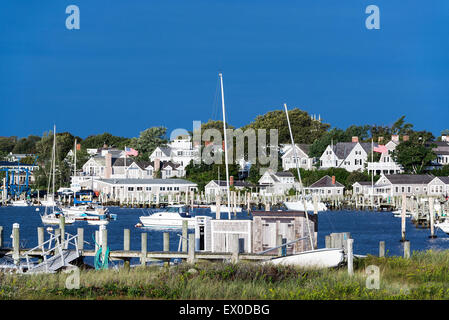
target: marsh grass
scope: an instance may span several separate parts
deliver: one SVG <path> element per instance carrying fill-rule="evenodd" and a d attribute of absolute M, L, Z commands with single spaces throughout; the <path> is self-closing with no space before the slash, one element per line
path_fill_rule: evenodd
<path fill-rule="evenodd" d="M 223 263 L 198 263 L 194 265 L 184 264 L 172 267 L 139 267 L 128 269 L 98 271 L 92 270 L 80 270 L 80 289 L 65 290 L 66 274 L 16 275 L 0 274 L 0 299 L 7 299 L 215 299 L 312 299 L 316 300 L 341 299 L 449 299 L 449 251 L 430 251 L 412 253 L 411 258 L 393 257 L 379 258 L 371 255 L 365 259 L 356 261 L 354 275 L 350 277 L 345 268 L 329 270 L 302 270 L 291 267 L 255 264 L 242 262 L 237 264 Z M 377 265 L 380 270 L 380 289 L 367 289 L 366 284 L 367 275 L 365 271 L 368 265 Z"/>

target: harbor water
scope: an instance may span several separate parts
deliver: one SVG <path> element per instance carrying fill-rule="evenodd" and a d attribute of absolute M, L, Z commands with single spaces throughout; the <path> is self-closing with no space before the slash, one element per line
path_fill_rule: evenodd
<path fill-rule="evenodd" d="M 322 249 L 325 245 L 325 236 L 335 232 L 349 232 L 354 240 L 354 254 L 371 254 L 378 255 L 379 241 L 385 241 L 386 255 L 403 255 L 403 246 L 400 241 L 401 235 L 401 219 L 394 217 L 391 212 L 364 211 L 327 211 L 318 213 L 318 247 Z M 131 250 L 140 250 L 142 232 L 148 232 L 148 251 L 163 251 L 163 232 L 170 232 L 170 251 L 178 251 L 181 230 L 139 228 L 134 226 L 139 222 L 139 217 L 149 213 L 148 209 L 109 207 L 109 211 L 117 215 L 117 221 L 112 221 L 107 225 L 108 233 L 108 243 L 110 250 L 123 250 L 123 229 L 131 229 L 131 239 L 130 244 Z M 43 213 L 44 207 L 0 207 L 0 226 L 3 226 L 3 236 L 4 246 L 10 247 L 12 243 L 10 238 L 13 223 L 20 223 L 20 243 L 22 248 L 34 248 L 37 244 L 37 227 L 51 227 L 42 224 L 39 213 Z M 437 238 L 429 239 L 430 229 L 416 228 L 407 217 L 406 230 L 406 239 L 410 241 L 411 250 L 444 250 L 449 248 L 449 236 L 440 230 L 435 229 Z M 66 232 L 76 234 L 79 227 L 84 228 L 84 240 L 90 243 L 85 245 L 85 249 L 93 249 L 95 230 L 98 230 L 98 226 L 88 225 L 84 220 L 70 225 L 66 225 Z M 215 213 L 211 213 L 210 209 L 196 208 L 193 213 L 197 215 L 204 215 L 215 217 Z M 235 216 L 231 214 L 231 219 L 252 219 L 245 210 Z M 222 219 L 228 219 L 228 213 L 222 213 Z M 193 233 L 193 228 L 188 230 Z M 50 237 L 47 233 L 46 240 Z"/>

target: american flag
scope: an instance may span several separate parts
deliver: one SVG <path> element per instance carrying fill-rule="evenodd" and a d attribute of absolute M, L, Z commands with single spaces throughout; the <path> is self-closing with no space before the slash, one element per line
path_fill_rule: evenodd
<path fill-rule="evenodd" d="M 138 151 L 132 148 L 125 147 L 125 151 L 126 155 L 134 156 L 138 156 Z"/>

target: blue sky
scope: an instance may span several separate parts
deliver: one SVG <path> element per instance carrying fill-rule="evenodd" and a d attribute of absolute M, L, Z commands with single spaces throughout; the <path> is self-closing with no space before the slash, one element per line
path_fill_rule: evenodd
<path fill-rule="evenodd" d="M 58 132 L 67 131 L 82 137 L 107 132 L 132 138 L 148 127 L 163 125 L 170 130 L 177 128 L 191 129 L 193 120 L 221 119 L 221 112 L 214 103 L 219 71 L 223 73 L 228 122 L 237 127 L 245 125 L 258 115 L 282 107 L 283 103 L 317 114 L 333 126 L 344 128 L 352 124 L 391 124 L 402 115 L 418 129 L 432 131 L 436 136 L 449 125 L 449 2 L 444 0 L 419 1 L 381 0 L 336 1 L 327 0 L 305 1 L 175 1 L 132 0 L 128 1 L 72 0 L 19 1 L 5 0 L 0 3 L 0 97 L 1 115 L 0 136 L 38 134 L 48 131 L 56 122 Z M 380 30 L 366 30 L 365 25 L 365 7 L 375 3 L 380 9 Z M 80 30 L 67 30 L 65 8 L 72 3 L 80 8 Z"/>

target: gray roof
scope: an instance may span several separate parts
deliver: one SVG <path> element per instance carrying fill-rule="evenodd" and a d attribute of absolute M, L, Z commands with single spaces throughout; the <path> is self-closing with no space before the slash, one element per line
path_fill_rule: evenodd
<path fill-rule="evenodd" d="M 309 188 L 313 188 L 332 187 L 344 187 L 344 185 L 343 185 L 337 181 L 336 180 L 335 184 L 332 184 L 332 179 L 330 176 L 326 175 L 311 185 Z"/>
<path fill-rule="evenodd" d="M 449 184 L 449 177 L 445 176 L 439 176 L 436 178 L 439 178 L 443 183 L 448 184 Z"/>
<path fill-rule="evenodd" d="M 353 149 L 358 143 L 359 142 L 339 142 L 333 146 L 333 150 L 336 155 L 339 159 L 346 159 Z M 360 143 L 361 147 L 368 153 L 372 152 L 371 151 L 371 143 Z M 375 142 L 372 146 L 376 147 L 379 145 Z"/>
<path fill-rule="evenodd" d="M 393 184 L 427 184 L 431 182 L 434 178 L 434 176 L 430 175 L 425 175 L 403 174 L 397 174 L 395 175 L 385 175 L 386 178 Z"/>
<path fill-rule="evenodd" d="M 277 172 L 274 174 L 278 177 L 294 177 L 294 175 L 289 171 L 280 171 L 282 172 Z"/>
<path fill-rule="evenodd" d="M 254 185 L 248 182 L 239 180 L 234 180 L 233 183 L 234 186 L 239 187 L 254 187 Z M 213 182 L 222 187 L 228 186 L 226 180 L 213 180 Z"/>
<path fill-rule="evenodd" d="M 140 184 L 163 185 L 173 185 L 177 184 L 190 185 L 197 185 L 196 183 L 183 179 L 131 179 L 127 178 L 129 179 L 100 179 L 97 181 L 102 182 L 109 184 L 135 184 L 133 185 Z"/>
<path fill-rule="evenodd" d="M 125 158 L 112 158 L 112 166 L 124 166 L 125 164 Z M 131 165 L 131 164 L 135 162 L 135 160 L 131 158 L 126 158 L 126 165 L 127 167 Z"/>
<path fill-rule="evenodd" d="M 358 181 L 353 184 L 356 184 L 357 183 L 361 185 L 370 185 L 373 183 L 369 181 Z"/>

